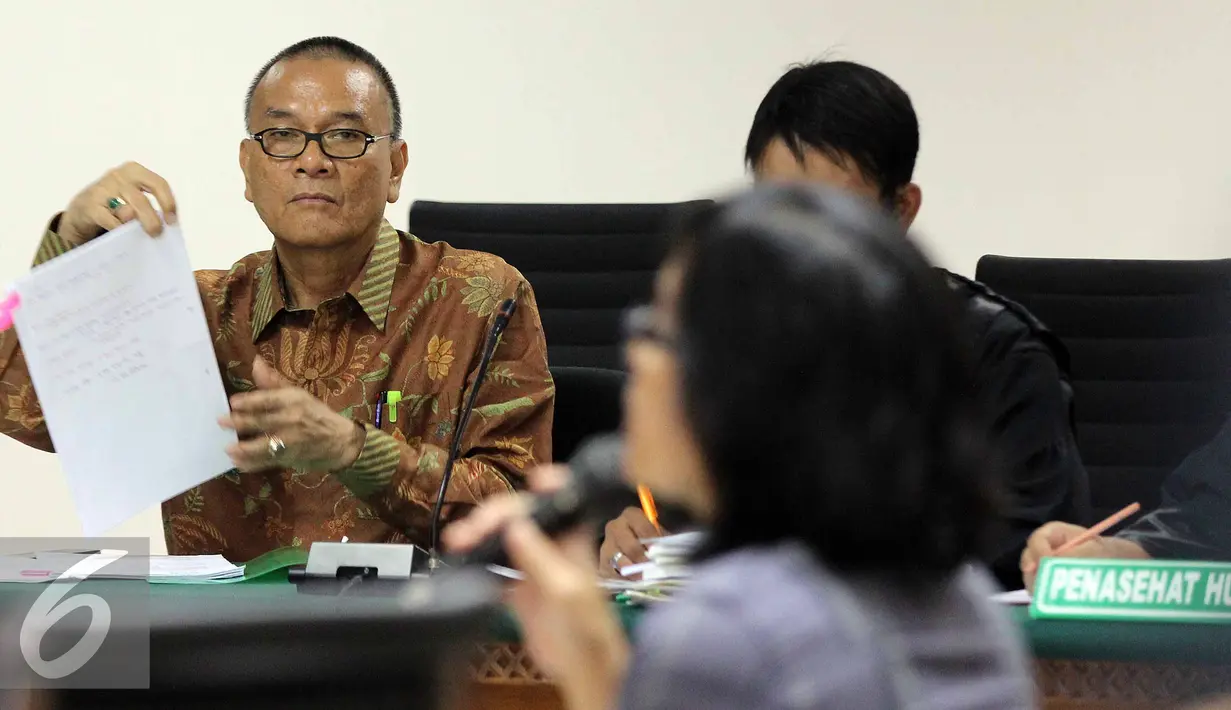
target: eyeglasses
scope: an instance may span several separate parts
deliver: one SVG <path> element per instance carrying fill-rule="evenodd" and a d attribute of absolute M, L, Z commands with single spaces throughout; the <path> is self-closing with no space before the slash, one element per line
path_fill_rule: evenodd
<path fill-rule="evenodd" d="M 305 151 L 310 141 L 316 141 L 325 155 L 335 159 L 351 159 L 363 156 L 369 146 L 379 140 L 393 137 L 389 135 L 374 136 L 355 129 L 334 129 L 319 133 L 306 132 L 298 129 L 277 127 L 263 130 L 248 137 L 260 143 L 264 152 L 271 157 L 288 159 L 297 157 Z"/>
<path fill-rule="evenodd" d="M 653 307 L 646 305 L 629 308 L 624 314 L 622 324 L 623 337 L 626 343 L 639 340 L 651 342 L 672 349 L 676 346 L 675 336 L 666 332 L 660 327 Z"/>

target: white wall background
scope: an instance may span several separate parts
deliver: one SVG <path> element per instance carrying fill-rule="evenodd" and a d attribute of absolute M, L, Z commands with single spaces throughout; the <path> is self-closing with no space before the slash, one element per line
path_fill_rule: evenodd
<path fill-rule="evenodd" d="M 167 178 L 175 191 L 195 267 L 219 268 L 271 241 L 243 194 L 235 153 L 242 133 L 242 97 L 250 77 L 271 54 L 306 36 L 335 33 L 364 45 L 387 63 L 402 93 L 411 164 L 403 200 L 387 213 L 400 228 L 413 198 L 486 201 L 670 201 L 710 195 L 743 184 L 742 144 L 752 113 L 765 90 L 789 63 L 823 55 L 860 61 L 881 69 L 907 88 L 920 115 L 923 142 L 917 176 L 926 196 L 918 225 L 938 262 L 969 274 L 981 253 L 1121 258 L 1206 258 L 1226 255 L 1231 226 L 1231 94 L 1224 87 L 1231 56 L 1231 2 L 1221 0 L 746 0 L 718 3 L 708 0 L 519 0 L 399 0 L 199 3 L 133 0 L 98 3 L 44 0 L 6 8 L 0 52 L 0 198 L 3 202 L 0 285 L 24 271 L 45 222 L 85 185 L 122 160 L 137 160 Z M 0 535 L 78 535 L 80 528 L 55 458 L 0 439 Z M 151 536 L 155 552 L 164 549 L 158 512 L 154 507 L 115 532 Z"/>

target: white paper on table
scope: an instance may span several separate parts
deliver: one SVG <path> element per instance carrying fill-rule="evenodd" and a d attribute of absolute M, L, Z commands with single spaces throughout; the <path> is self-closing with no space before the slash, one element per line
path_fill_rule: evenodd
<path fill-rule="evenodd" d="M 43 583 L 56 579 L 63 571 L 51 569 L 49 565 L 42 565 L 32 558 L 26 557 L 18 557 L 0 556 L 0 582 L 5 583 Z"/>
<path fill-rule="evenodd" d="M 661 548 L 692 550 L 699 546 L 704 537 L 704 533 L 696 530 L 658 537 L 646 538 L 640 538 L 639 542 L 644 546 L 657 545 Z"/>
<path fill-rule="evenodd" d="M 629 577 L 643 573 L 649 570 L 657 568 L 657 564 L 653 562 L 642 562 L 623 566 L 617 570 L 623 577 Z"/>
<path fill-rule="evenodd" d="M 1031 602 L 1031 595 L 1025 588 L 1024 589 L 996 594 L 991 597 L 992 601 L 1002 604 L 1009 605 L 1029 605 Z"/>
<path fill-rule="evenodd" d="M 168 224 L 159 237 L 150 237 L 135 220 L 36 268 L 13 284 L 22 299 L 13 319 L 42 409 L 86 536 L 97 536 L 148 508 L 231 469 L 224 447 L 237 440 L 234 432 L 220 428 L 216 420 L 230 411 L 181 228 Z"/>
<path fill-rule="evenodd" d="M 59 579 L 81 579 L 83 573 L 80 568 L 72 574 L 68 574 L 76 564 L 87 560 L 106 561 L 105 568 L 127 559 L 126 552 L 118 550 L 102 550 L 89 554 L 65 553 L 54 552 L 25 555 L 0 556 L 0 582 L 50 582 Z"/>
<path fill-rule="evenodd" d="M 242 567 L 233 564 L 221 555 L 161 555 L 149 557 L 149 564 L 150 576 L 162 577 L 203 576 L 213 577 L 230 575 L 244 571 Z"/>
<path fill-rule="evenodd" d="M 524 573 L 518 570 L 500 565 L 490 564 L 485 567 L 489 572 L 505 578 L 519 581 L 524 580 Z"/>
<path fill-rule="evenodd" d="M 0 556 L 0 582 L 49 582 L 60 578 L 73 579 L 174 580 L 222 580 L 243 576 L 244 567 L 234 565 L 220 555 L 172 556 L 161 555 L 145 556 L 129 555 L 122 551 L 105 550 L 94 554 L 64 553 L 40 553 L 34 556 Z M 107 559 L 107 564 L 86 573 L 69 573 L 72 567 L 90 558 Z"/>

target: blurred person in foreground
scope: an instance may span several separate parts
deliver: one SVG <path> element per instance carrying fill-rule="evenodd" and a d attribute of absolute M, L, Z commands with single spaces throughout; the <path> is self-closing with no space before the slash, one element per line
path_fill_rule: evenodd
<path fill-rule="evenodd" d="M 952 295 L 896 223 L 841 192 L 782 187 L 760 189 L 705 208 L 684 222 L 657 278 L 653 305 L 630 313 L 624 430 L 626 477 L 685 508 L 707 531 L 688 586 L 645 616 L 631 649 L 595 576 L 593 539 L 583 530 L 554 544 L 525 518 L 525 500 L 510 496 L 488 502 L 446 531 L 446 544 L 461 552 L 502 527 L 511 560 L 527 576 L 511 593 L 530 652 L 574 709 L 625 708 L 1031 708 L 1034 688 L 1017 632 L 989 599 L 996 586 L 977 558 L 995 515 L 994 464 L 970 389 L 966 339 Z M 568 472 L 549 468 L 530 484 L 547 490 Z"/>
<path fill-rule="evenodd" d="M 942 270 L 941 275 L 963 304 L 964 335 L 975 348 L 974 386 L 985 409 L 994 439 L 1004 452 L 1010 498 L 987 558 L 999 582 L 1011 590 L 1019 587 L 1019 557 L 1031 532 L 1050 519 L 1087 524 L 1089 512 L 1088 479 L 1076 446 L 1071 415 L 1072 393 L 1067 377 L 1068 354 L 1062 343 L 1024 307 L 967 278 Z M 919 145 L 919 124 L 910 98 L 893 80 L 872 68 L 851 62 L 825 61 L 792 68 L 773 85 L 758 107 L 745 145 L 745 159 L 757 182 L 802 181 L 834 186 L 883 206 L 905 228 L 911 225 L 922 205 L 922 190 L 912 181 Z M 654 529 L 635 506 L 607 526 L 598 564 L 601 574 L 614 577 L 621 566 L 644 561 L 645 549 L 639 539 L 654 536 Z"/>
<path fill-rule="evenodd" d="M 240 440 L 227 451 L 235 468 L 162 504 L 167 549 L 172 554 L 219 554 L 240 563 L 277 548 L 346 537 L 355 542 L 411 542 L 426 546 L 457 410 L 469 388 L 499 302 L 515 298 L 517 307 L 490 364 L 494 376 L 482 388 L 445 497 L 445 518 L 453 520 L 488 495 L 520 489 L 526 466 L 549 460 L 554 393 L 533 289 L 517 270 L 495 256 L 420 241 L 384 220 L 385 204 L 397 202 L 408 160 L 397 91 L 387 70 L 369 51 L 338 37 L 316 37 L 294 44 L 275 55 L 256 73 L 244 102 L 246 129 L 236 148 L 247 198 L 272 236 L 272 248 L 243 257 L 228 270 L 198 270 L 196 279 L 232 411 L 218 424 L 236 431 Z M 155 198 L 169 224 L 178 220 L 177 202 L 168 181 L 145 166 L 127 162 L 84 188 L 50 222 L 36 251 L 36 267 L 135 219 L 153 236 L 164 226 L 149 197 Z M 16 332 L 0 332 L 0 433 L 40 450 L 54 449 Z M 376 416 L 377 400 L 385 390 L 401 393 L 400 416 Z"/>
<path fill-rule="evenodd" d="M 1160 506 L 1114 535 L 1097 537 L 1064 553 L 1065 557 L 1137 559 L 1174 559 L 1231 561 L 1231 417 L 1212 440 L 1189 455 L 1163 483 Z M 1056 550 L 1084 533 L 1086 528 L 1062 522 L 1051 522 L 1039 528 L 1031 537 L 1021 557 L 1020 568 L 1026 588 L 1033 591 L 1039 563 L 1042 558 L 1055 555 Z"/>

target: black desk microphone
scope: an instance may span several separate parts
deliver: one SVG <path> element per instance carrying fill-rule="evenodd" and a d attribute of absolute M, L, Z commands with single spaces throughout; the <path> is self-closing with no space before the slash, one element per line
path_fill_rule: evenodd
<path fill-rule="evenodd" d="M 636 492 L 622 478 L 622 440 L 617 434 L 603 434 L 586 439 L 570 459 L 568 465 L 571 471 L 571 477 L 564 487 L 550 494 L 537 495 L 533 499 L 530 515 L 531 519 L 548 537 L 567 531 L 586 521 L 605 522 L 618 516 L 630 502 L 637 500 Z M 450 565 L 509 565 L 503 545 L 503 531 L 498 531 L 476 546 L 470 553 L 450 561 Z"/>
<path fill-rule="evenodd" d="M 486 339 L 474 381 L 468 397 L 459 413 L 458 423 L 452 434 L 449 451 L 442 474 L 441 482 L 433 509 L 430 533 L 429 568 L 434 569 L 439 563 L 439 536 L 443 505 L 448 487 L 452 477 L 454 464 L 459 455 L 464 433 L 474 408 L 478 393 L 484 381 L 500 337 L 516 309 L 516 301 L 510 297 L 501 303 Z"/>

